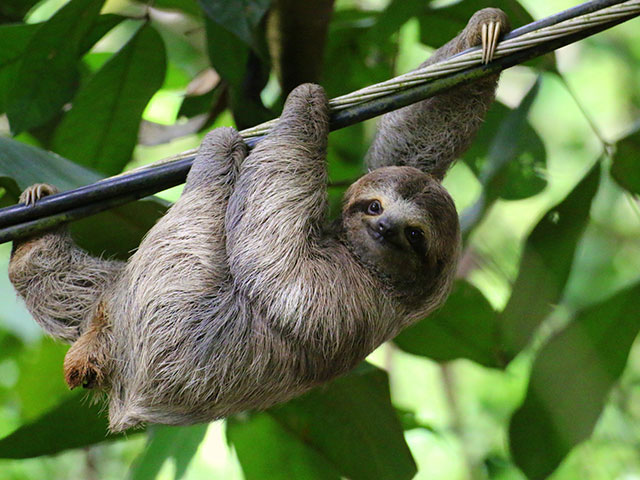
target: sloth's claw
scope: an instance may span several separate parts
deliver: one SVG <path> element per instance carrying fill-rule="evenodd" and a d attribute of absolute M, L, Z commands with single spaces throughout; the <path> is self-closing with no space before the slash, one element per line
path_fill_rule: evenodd
<path fill-rule="evenodd" d="M 32 206 L 39 200 L 49 195 L 53 194 L 58 193 L 58 189 L 51 185 L 43 183 L 38 183 L 28 187 L 24 190 L 20 196 L 20 202 L 28 206 Z"/>
<path fill-rule="evenodd" d="M 482 50 L 482 63 L 486 64 L 493 60 L 498 42 L 500 37 L 501 27 L 501 23 L 498 21 L 490 21 L 490 22 L 482 24 L 481 28 Z"/>

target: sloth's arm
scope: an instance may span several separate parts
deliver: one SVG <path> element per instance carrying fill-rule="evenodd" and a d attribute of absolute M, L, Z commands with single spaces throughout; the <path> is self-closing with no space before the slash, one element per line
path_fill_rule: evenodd
<path fill-rule="evenodd" d="M 380 123 L 376 137 L 368 153 L 367 164 L 369 169 L 392 165 L 408 165 L 413 166 L 442 179 L 453 161 L 467 149 L 478 130 L 494 98 L 499 75 L 492 75 L 466 85 L 460 86 L 423 101 L 384 115 Z M 461 33 L 434 53 L 420 68 L 437 62 L 473 46 L 482 44 L 486 55 L 490 60 L 500 35 L 510 31 L 509 19 L 500 9 L 486 8 L 475 13 Z M 483 42 L 483 27 L 485 31 L 485 38 Z"/>
<path fill-rule="evenodd" d="M 289 95 L 279 122 L 273 131 L 258 144 L 242 164 L 236 185 L 226 215 L 227 247 L 231 272 L 239 288 L 251 296 L 268 292 L 279 293 L 286 284 L 296 280 L 297 271 L 302 270 L 319 236 L 326 212 L 326 149 L 328 134 L 328 106 L 324 91 L 317 85 L 306 84 L 298 87 Z"/>
<path fill-rule="evenodd" d="M 124 265 L 123 262 L 106 260 L 91 256 L 76 245 L 65 227 L 59 227 L 53 230 L 28 238 L 14 241 L 9 267 L 9 277 L 19 296 L 23 298 L 28 309 L 35 319 L 50 336 L 69 342 L 75 341 L 85 330 L 106 288 L 113 284 Z M 21 202 L 31 204 L 44 197 L 58 191 L 55 187 L 45 184 L 36 184 L 27 188 L 20 197 Z"/>

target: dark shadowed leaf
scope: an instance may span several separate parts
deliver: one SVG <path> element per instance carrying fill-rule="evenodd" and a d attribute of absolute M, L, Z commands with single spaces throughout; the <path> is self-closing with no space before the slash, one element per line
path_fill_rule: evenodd
<path fill-rule="evenodd" d="M 0 22 L 2 21 L 15 22 L 23 19 L 24 15 L 40 0 L 3 0 L 0 3 Z"/>
<path fill-rule="evenodd" d="M 9 118 L 12 131 L 17 132 L 40 125 L 51 119 L 73 95 L 77 84 L 77 63 L 84 37 L 90 32 L 105 0 L 72 0 L 55 14 L 51 19 L 41 25 L 32 36 L 26 48 L 7 97 L 6 112 Z"/>
<path fill-rule="evenodd" d="M 568 326 L 553 337 L 540 351 L 534 363 L 525 402 L 515 413 L 510 423 L 510 445 L 516 463 L 531 480 L 544 479 L 554 470 L 573 447 L 589 437 L 604 406 L 608 393 L 623 371 L 632 344 L 640 329 L 640 317 L 638 313 L 638 299 L 640 295 L 640 286 L 636 285 L 599 304 L 580 312 Z"/>
<path fill-rule="evenodd" d="M 474 286 L 466 282 L 460 281 L 456 285 L 444 306 L 413 326 L 404 331 L 393 340 L 401 349 L 409 353 L 428 357 L 438 361 L 447 361 L 459 358 L 466 358 L 489 367 L 500 367 L 501 363 L 497 355 L 496 340 L 496 313 L 481 292 Z"/>
<path fill-rule="evenodd" d="M 149 100 L 162 85 L 164 79 L 166 66 L 164 44 L 157 32 L 151 26 L 145 25 L 132 37 L 130 41 L 107 62 L 87 83 L 76 95 L 71 110 L 65 114 L 55 133 L 53 141 L 53 149 L 60 154 L 80 164 L 94 169 L 106 175 L 113 175 L 120 172 L 129 161 L 137 140 L 137 136 L 142 114 Z"/>
<path fill-rule="evenodd" d="M 393 39 L 388 37 L 376 37 L 374 26 L 379 15 L 373 12 L 347 10 L 335 12 L 329 30 L 324 62 L 326 66 L 322 76 L 322 84 L 330 98 L 338 96 L 374 83 L 380 82 L 393 76 L 393 59 L 398 47 Z"/>
<path fill-rule="evenodd" d="M 122 438 L 124 434 L 111 435 L 107 433 L 108 423 L 104 408 L 100 403 L 92 404 L 84 392 L 78 392 L 65 399 L 59 404 L 33 422 L 22 426 L 12 433 L 4 438 L 0 439 L 0 458 L 30 458 L 45 455 L 51 455 L 69 449 L 82 447 L 109 440 Z M 142 431 L 141 430 L 134 430 L 126 432 L 129 437 Z"/>
<path fill-rule="evenodd" d="M 91 170 L 76 164 L 53 153 L 10 139 L 0 137 L 0 184 L 16 201 L 20 192 L 30 185 L 40 182 L 51 183 L 63 191 L 93 183 L 102 177 Z M 158 199 L 147 199 L 128 204 L 73 223 L 71 229 L 78 244 L 93 254 L 104 254 L 121 258 L 127 258 L 131 251 L 136 248 L 145 233 L 166 210 L 166 203 Z"/>
<path fill-rule="evenodd" d="M 401 426 L 390 401 L 387 374 L 372 366 L 364 364 L 351 374 L 313 391 L 284 405 L 270 409 L 268 413 L 290 438 L 289 447 L 294 440 L 299 444 L 296 450 L 308 452 L 304 454 L 313 461 L 315 476 L 309 478 L 334 478 L 334 476 L 317 476 L 322 468 L 327 472 L 336 472 L 345 477 L 355 480 L 376 478 L 380 480 L 389 479 L 399 480 L 412 478 L 416 471 L 416 467 L 404 439 Z M 251 435 L 254 419 L 229 424 L 229 437 L 236 448 L 245 473 L 249 471 L 256 475 L 247 478 L 270 478 L 267 472 L 274 472 L 286 467 L 290 451 L 287 446 L 272 442 L 273 454 L 259 459 L 249 451 L 255 449 L 255 441 Z M 256 428 L 268 433 L 276 430 L 272 422 L 261 418 Z M 239 424 L 245 430 L 245 436 L 234 436 Z M 284 478 L 302 478 L 289 476 Z"/>
<path fill-rule="evenodd" d="M 26 49 L 33 35 L 42 24 L 18 24 L 14 25 L 6 25 L 0 27 L 0 63 L 0 112 L 4 112 L 8 96 L 12 92 L 10 90 Z M 124 19 L 124 17 L 112 14 L 99 16 L 91 29 L 83 39 L 79 47 L 81 55 L 89 50 L 100 38 Z"/>
<path fill-rule="evenodd" d="M 202 9 L 210 20 L 224 28 L 246 44 L 250 46 L 254 46 L 254 31 L 260 22 L 272 0 L 199 0 Z M 220 44 L 221 47 L 226 47 L 226 44 Z"/>
<path fill-rule="evenodd" d="M 6 25 L 0 26 L 0 53 L 0 113 L 5 111 L 10 92 L 10 87 L 12 84 L 24 52 L 31 38 L 40 25 L 36 24 L 27 25 L 23 24 L 17 24 L 15 25 Z"/>
<path fill-rule="evenodd" d="M 145 450 L 134 463 L 129 473 L 129 479 L 134 480 L 151 480 L 155 479 L 162 466 L 167 459 L 173 459 L 176 465 L 174 480 L 182 479 L 190 462 L 197 450 L 207 431 L 208 423 L 199 425 L 175 427 L 175 426 L 154 425 L 148 428 L 148 440 Z"/>
<path fill-rule="evenodd" d="M 620 140 L 616 145 L 616 150 L 613 163 L 611 167 L 611 173 L 616 182 L 625 189 L 633 193 L 640 194 L 640 131 L 637 130 Z"/>
<path fill-rule="evenodd" d="M 498 317 L 507 358 L 511 358 L 526 346 L 534 332 L 561 298 L 573 261 L 577 245 L 587 224 L 592 200 L 598 188 L 600 175 L 600 165 L 596 164 L 584 178 L 562 202 L 548 212 L 536 226 L 527 239 L 520 264 L 520 269 L 512 290 L 511 296 L 504 310 Z"/>

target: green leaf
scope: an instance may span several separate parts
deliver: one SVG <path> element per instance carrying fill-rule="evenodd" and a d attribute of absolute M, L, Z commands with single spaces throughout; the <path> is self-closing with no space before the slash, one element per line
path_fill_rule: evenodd
<path fill-rule="evenodd" d="M 271 480 L 285 480 L 301 478 L 311 480 L 339 480 L 341 477 L 337 470 L 312 445 L 308 445 L 301 441 L 294 432 L 290 432 L 267 413 L 258 413 L 247 418 L 237 417 L 227 420 L 227 438 L 233 444 L 242 468 L 246 480 L 261 480 L 267 478 Z M 255 447 L 260 444 L 260 448 Z"/>
<path fill-rule="evenodd" d="M 200 5 L 207 16 L 210 20 L 234 35 L 234 36 L 243 41 L 245 45 L 254 46 L 254 32 L 271 3 L 271 0 L 199 0 Z M 220 48 L 226 48 L 226 44 L 221 44 Z"/>
<path fill-rule="evenodd" d="M 21 191 L 30 185 L 40 182 L 53 184 L 63 191 L 96 182 L 103 177 L 96 173 L 55 154 L 11 139 L 0 137 L 0 186 L 16 199 Z M 122 258 L 127 258 L 132 250 L 136 248 L 144 235 L 166 209 L 166 203 L 158 199 L 147 199 L 122 206 L 76 222 L 71 225 L 71 231 L 79 245 L 95 255 L 105 254 Z"/>
<path fill-rule="evenodd" d="M 229 423 L 228 435 L 237 450 L 239 458 L 248 479 L 277 478 L 270 475 L 274 472 L 286 472 L 281 478 L 308 478 L 294 475 L 298 468 L 310 472 L 309 478 L 336 478 L 336 472 L 345 477 L 355 480 L 374 478 L 378 480 L 390 479 L 399 480 L 412 478 L 416 472 L 416 467 L 404 439 L 402 428 L 390 401 L 387 373 L 368 365 L 363 365 L 348 376 L 340 378 L 284 405 L 270 409 L 268 413 L 281 429 L 277 429 L 273 422 L 265 419 L 263 414 L 243 421 L 239 420 Z M 285 442 L 256 442 L 252 434 L 263 435 L 266 440 L 272 432 Z M 265 456 L 255 448 L 256 443 L 270 447 Z M 305 467 L 295 460 L 305 458 Z M 295 455 L 290 452 L 293 447 Z"/>
<path fill-rule="evenodd" d="M 36 24 L 24 25 L 26 24 L 18 24 L 16 25 L 6 25 L 0 26 L 0 53 L 0 113 L 5 111 L 10 92 L 10 88 L 17 73 L 17 70 L 25 50 L 34 33 L 36 32 L 40 25 Z"/>
<path fill-rule="evenodd" d="M 191 15 L 195 17 L 200 17 L 201 13 L 201 9 L 199 5 L 197 0 L 156 0 L 154 3 L 155 8 L 159 8 L 173 10 L 180 10 Z"/>
<path fill-rule="evenodd" d="M 104 407 L 98 403 L 91 402 L 82 391 L 68 397 L 55 407 L 31 423 L 22 426 L 12 433 L 0 440 L 0 458 L 7 458 L 20 459 L 54 454 L 69 449 L 83 447 L 106 441 L 122 438 L 126 434 L 122 433 L 116 435 L 108 434 L 108 421 L 106 417 Z M 140 433 L 141 430 L 126 431 L 128 437 Z"/>
<path fill-rule="evenodd" d="M 12 139 L 0 137 L 0 185 L 16 196 L 23 190 L 34 183 L 43 182 L 53 184 L 61 190 L 67 190 L 95 182 L 103 178 L 93 171 L 80 166 L 58 155 Z"/>
<path fill-rule="evenodd" d="M 546 185 L 546 180 L 539 174 L 545 166 L 545 151 L 542 142 L 527 122 L 528 114 L 539 91 L 540 79 L 532 87 L 522 100 L 519 106 L 504 117 L 499 127 L 495 133 L 488 152 L 488 161 L 482 167 L 479 174 L 479 179 L 485 186 L 485 193 L 490 200 L 499 197 L 512 200 L 523 198 L 539 193 Z"/>
<path fill-rule="evenodd" d="M 367 85 L 379 82 L 393 77 L 393 69 L 397 46 L 392 37 L 383 37 L 375 36 L 375 30 L 370 26 L 376 24 L 378 17 L 376 12 L 346 10 L 335 12 L 329 27 L 324 63 L 328 67 L 323 70 L 322 84 L 330 98 L 350 92 Z"/>
<path fill-rule="evenodd" d="M 460 358 L 466 358 L 489 367 L 501 367 L 501 362 L 497 355 L 496 340 L 496 323 L 497 315 L 482 293 L 477 288 L 466 282 L 460 281 L 455 284 L 453 291 L 444 306 L 429 316 L 401 333 L 393 341 L 406 352 L 431 358 L 438 361 L 448 361 Z"/>
<path fill-rule="evenodd" d="M 39 0 L 3 0 L 0 4 L 0 23 L 4 20 L 11 22 L 21 21 L 25 15 Z M 0 45 L 4 46 L 0 41 Z"/>
<path fill-rule="evenodd" d="M 161 38 L 152 27 L 145 25 L 132 37 L 130 41 L 99 70 L 76 95 L 71 110 L 65 114 L 55 133 L 53 141 L 53 149 L 60 154 L 80 164 L 97 170 L 106 175 L 113 175 L 120 172 L 129 161 L 137 141 L 137 136 L 142 114 L 147 104 L 155 92 L 161 87 L 164 80 L 166 66 L 164 45 Z"/>
<path fill-rule="evenodd" d="M 547 478 L 573 447 L 590 436 L 604 406 L 608 393 L 619 378 L 625 366 L 630 349 L 640 330 L 640 318 L 637 307 L 640 294 L 640 285 L 635 285 L 605 301 L 580 312 L 568 326 L 553 337 L 540 351 L 534 363 L 525 401 L 513 416 L 510 426 L 510 445 L 515 462 L 531 480 Z"/>
<path fill-rule="evenodd" d="M 592 200 L 598 188 L 600 175 L 600 165 L 596 164 L 585 177 L 561 203 L 549 211 L 537 225 L 527 239 L 520 264 L 520 269 L 512 290 L 511 296 L 504 310 L 498 317 L 507 358 L 511 358 L 527 345 L 536 329 L 560 300 L 571 269 L 577 245 L 588 222 Z"/>
<path fill-rule="evenodd" d="M 63 371 L 62 366 L 68 346 L 43 336 L 40 342 L 25 349 L 22 354 L 17 360 L 20 373 L 15 389 L 20 398 L 21 419 L 26 420 L 33 420 L 55 406 L 63 398 L 69 395 L 69 390 L 63 378 Z"/>
<path fill-rule="evenodd" d="M 206 433 L 209 424 L 201 424 L 200 425 L 173 427 L 175 426 L 154 425 L 148 428 L 148 440 L 145 450 L 135 461 L 129 473 L 130 480 L 151 480 L 155 479 L 162 466 L 167 459 L 174 459 L 176 466 L 174 480 L 178 480 L 182 478 Z"/>
<path fill-rule="evenodd" d="M 49 20 L 41 25 L 33 35 L 25 50 L 7 99 L 6 111 L 13 132 L 17 133 L 29 128 L 41 125 L 55 116 L 66 102 L 71 99 L 75 91 L 78 76 L 77 63 L 81 52 L 80 47 L 84 38 L 92 28 L 105 0 L 73 0 L 62 8 Z"/>
<path fill-rule="evenodd" d="M 635 194 L 640 194 L 640 129 L 633 132 L 619 141 L 616 145 L 616 151 L 613 158 L 614 160 L 611 169 L 611 173 L 616 182 L 622 187 Z"/>
<path fill-rule="evenodd" d="M 541 139 L 527 119 L 534 93 L 533 93 L 514 110 L 496 101 L 492 106 L 472 145 L 462 159 L 478 176 L 488 179 L 488 175 L 483 171 L 491 169 L 496 178 L 491 180 L 492 194 L 506 200 L 517 200 L 538 194 L 545 188 L 547 183 L 543 173 L 546 168 L 546 149 Z M 499 168 L 492 167 L 499 164 Z"/>

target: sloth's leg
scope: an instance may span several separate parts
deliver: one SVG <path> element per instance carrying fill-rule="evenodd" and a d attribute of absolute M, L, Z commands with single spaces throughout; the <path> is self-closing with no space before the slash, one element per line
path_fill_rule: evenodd
<path fill-rule="evenodd" d="M 494 99 L 499 75 L 492 75 L 384 115 L 380 123 L 376 137 L 368 153 L 367 164 L 370 169 L 393 165 L 411 165 L 442 179 L 452 162 L 468 148 Z M 484 61 L 492 60 L 499 37 L 510 30 L 509 20 L 505 13 L 495 8 L 486 8 L 475 13 L 461 33 L 434 53 L 420 68 L 437 62 L 473 46 L 482 45 Z"/>
<path fill-rule="evenodd" d="M 104 290 L 114 283 L 118 274 L 124 266 L 123 262 L 105 260 L 90 256 L 75 244 L 65 227 L 59 227 L 53 230 L 25 239 L 14 241 L 9 267 L 9 278 L 34 318 L 50 336 L 70 342 L 74 341 L 88 328 L 88 324 Z M 45 184 L 35 184 L 25 190 L 20 197 L 20 201 L 29 205 L 46 196 L 58 192 L 55 187 Z"/>
<path fill-rule="evenodd" d="M 295 280 L 310 255 L 310 246 L 316 242 L 326 214 L 326 149 L 328 137 L 328 103 L 323 89 L 317 85 L 303 84 L 290 93 L 277 126 L 266 138 L 259 142 L 243 164 L 227 213 L 227 247 L 231 272 L 237 288 L 244 289 L 252 297 L 258 292 L 275 292 L 279 294 Z M 293 305 L 295 299 L 289 298 Z"/>
<path fill-rule="evenodd" d="M 131 258 L 123 275 L 127 298 L 139 306 L 135 311 L 153 312 L 137 318 L 112 318 L 114 306 L 107 302 L 101 303 L 92 318 L 90 326 L 69 351 L 65 359 L 65 378 L 71 388 L 82 385 L 86 388 L 103 387 L 109 380 L 110 349 L 112 326 L 119 329 L 118 335 L 123 335 L 122 330 L 134 330 L 133 337 L 158 342 L 157 350 L 178 348 L 170 342 L 177 339 L 185 323 L 197 319 L 192 310 L 205 308 L 197 302 L 207 302 L 213 292 L 229 279 L 225 244 L 224 217 L 229 197 L 233 189 L 238 168 L 245 155 L 245 145 L 237 132 L 229 127 L 208 132 L 202 143 L 195 161 L 188 175 L 183 195 L 162 219 L 150 230 L 137 251 Z M 171 322 L 173 337 L 168 340 L 161 335 L 167 332 L 166 322 Z"/>

